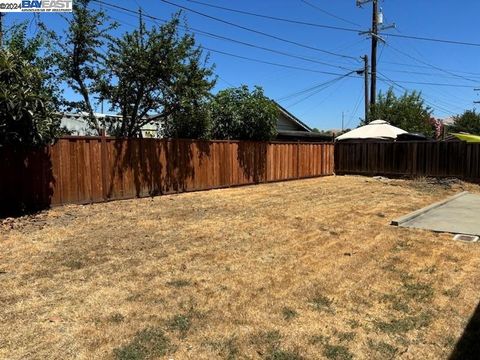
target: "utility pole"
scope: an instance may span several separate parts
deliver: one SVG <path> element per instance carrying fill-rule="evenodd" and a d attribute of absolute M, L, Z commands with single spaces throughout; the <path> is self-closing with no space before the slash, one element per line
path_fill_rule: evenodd
<path fill-rule="evenodd" d="M 342 133 L 344 130 L 344 111 L 342 111 L 342 124 L 341 129 L 342 127 Z"/>
<path fill-rule="evenodd" d="M 480 101 L 474 101 L 474 104 L 480 104 Z M 480 91 L 480 88 L 475 88 L 474 91 Z"/>
<path fill-rule="evenodd" d="M 365 123 L 368 124 L 369 104 L 369 72 L 368 57 L 369 56 L 365 55 L 361 58 L 364 60 L 364 86 L 365 96 L 364 94 L 365 100 L 364 98 L 365 104 Z"/>
<path fill-rule="evenodd" d="M 378 41 L 385 42 L 378 34 L 379 30 L 385 30 L 391 28 L 395 28 L 395 24 L 383 26 L 383 15 L 382 11 L 378 9 L 378 0 L 356 0 L 356 4 L 358 7 L 362 7 L 362 5 L 372 2 L 372 25 L 371 29 L 367 31 L 363 31 L 358 34 L 362 35 L 367 34 L 371 37 L 371 77 L 370 100 L 370 105 L 375 105 L 376 101 L 377 85 L 377 51 Z"/>
<path fill-rule="evenodd" d="M 373 4 L 372 8 L 373 8 L 372 18 L 371 41 L 371 92 L 370 99 L 371 105 L 375 105 L 376 101 L 376 89 L 377 67 L 377 56 L 378 34 L 378 0 L 373 0 Z"/>
<path fill-rule="evenodd" d="M 143 16 L 143 12 L 141 7 L 140 6 L 138 11 L 139 17 L 139 28 L 140 42 L 142 49 L 144 45 L 144 38 L 143 40 L 144 34 L 144 27 Z"/>

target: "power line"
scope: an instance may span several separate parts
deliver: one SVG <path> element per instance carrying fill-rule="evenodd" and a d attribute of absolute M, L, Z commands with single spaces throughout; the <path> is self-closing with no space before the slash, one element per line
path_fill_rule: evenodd
<path fill-rule="evenodd" d="M 400 83 L 410 84 L 423 85 L 439 86 L 444 87 L 466 88 L 472 89 L 471 88 L 473 87 L 471 85 L 461 84 L 440 83 L 426 82 L 408 81 L 406 80 L 395 80 L 395 82 Z"/>
<path fill-rule="evenodd" d="M 294 98 L 317 90 L 324 87 L 325 86 L 340 80 L 351 75 L 354 72 L 352 72 L 345 74 L 341 74 L 337 77 L 329 80 L 320 84 L 315 85 L 299 91 L 293 93 L 277 99 L 278 101 L 282 101 Z"/>
<path fill-rule="evenodd" d="M 449 75 L 441 74 L 437 74 L 439 73 L 434 74 L 428 73 L 428 74 L 417 72 L 413 72 L 403 71 L 403 72 L 408 73 L 424 76 L 432 75 L 437 76 L 450 77 Z M 450 108 L 459 108 L 456 104 L 446 103 L 448 102 L 441 101 L 437 98 L 433 99 L 435 103 L 439 103 L 439 102 L 444 104 Z M 437 93 L 444 93 L 446 92 L 439 88 L 436 88 L 435 91 Z M 421 58 L 423 56 L 416 50 L 415 46 L 413 46 L 413 51 L 414 49 Z M 395 27 L 395 30 L 400 34 L 402 33 L 398 27 Z M 385 76 L 387 75 L 381 74 L 386 78 L 391 81 L 392 80 Z M 427 86 L 431 88 L 433 86 L 428 84 L 424 86 Z M 424 99 L 425 103 L 426 102 L 429 103 L 428 100 Z M 434 106 L 438 107 L 438 105 L 431 103 Z M 424 68 L 426 68 L 430 69 L 432 67 L 428 67 L 428 66 Z M 421 94 L 425 94 L 424 90 Z M 447 111 L 444 107 L 443 111 Z M 403 87 L 401 88 L 405 89 L 407 88 Z M 400 69 L 400 71 L 398 72 L 402 72 Z M 425 98 L 426 94 L 424 97 Z"/>
<path fill-rule="evenodd" d="M 432 73 L 416 71 L 401 70 L 393 69 L 384 69 L 384 71 L 409 74 L 427 76 L 431 76 L 449 78 L 458 78 L 453 76 L 439 73 Z M 480 75 L 478 75 L 479 76 L 480 78 Z M 475 77 L 477 76 L 472 76 Z"/>
<path fill-rule="evenodd" d="M 322 49 L 312 46 L 287 39 L 258 30 L 254 29 L 241 25 L 216 17 L 203 13 L 185 6 L 174 3 L 167 0 L 159 0 L 165 3 L 185 10 L 207 18 L 229 25 L 237 28 L 257 34 L 277 40 L 304 48 L 316 51 L 338 57 L 352 59 L 358 62 L 357 58 L 349 55 L 341 54 Z"/>
<path fill-rule="evenodd" d="M 350 69 L 337 65 L 285 52 L 249 43 L 220 35 L 194 28 L 190 27 L 188 28 L 202 35 L 235 43 L 254 48 L 266 51 L 284 56 L 322 65 L 339 68 L 345 70 L 350 70 Z M 472 80 L 454 73 L 452 72 L 456 70 L 442 69 L 417 59 L 410 55 L 400 51 L 399 49 L 394 49 L 393 46 L 389 45 L 393 49 L 416 61 L 418 61 L 424 64 L 428 64 L 428 66 L 424 65 L 412 64 L 388 61 L 382 61 L 383 63 L 402 66 L 427 69 L 431 68 L 448 74 L 456 78 L 466 79 L 472 81 Z M 132 16 L 138 17 L 138 12 L 124 7 L 113 4 L 111 4 L 101 0 L 93 0 L 94 2 L 128 13 Z M 146 14 L 143 14 L 144 17 L 156 21 L 167 22 L 168 20 Z M 457 72 L 480 77 L 480 73 L 456 71 Z M 415 74 L 417 73 L 398 70 L 390 70 L 388 71 L 402 72 Z M 187 29 L 186 27 L 180 25 L 180 27 Z M 418 75 L 422 75 L 422 73 L 418 73 Z"/>
<path fill-rule="evenodd" d="M 342 75 L 342 74 L 330 72 L 323 71 L 319 70 L 300 67 L 272 62 L 258 59 L 248 57 L 227 52 L 219 50 L 217 50 L 207 47 L 202 46 L 203 49 L 213 52 L 229 56 L 246 60 L 261 63 L 275 66 L 280 67 L 287 68 L 304 71 L 318 73 L 330 75 Z"/>
<path fill-rule="evenodd" d="M 327 11 L 314 4 L 313 4 L 308 1 L 304 0 L 300 0 L 300 1 L 317 10 L 329 16 L 342 21 L 359 27 L 363 26 L 359 24 L 351 21 L 347 19 L 341 17 Z M 191 1 L 193 0 L 188 0 Z"/>
<path fill-rule="evenodd" d="M 324 25 L 326 24 L 313 23 L 297 20 L 276 17 L 249 12 L 206 3 L 195 0 L 185 0 L 187 1 L 210 7 L 243 14 L 253 16 L 296 24 L 343 31 L 352 32 L 358 32 L 358 29 L 347 28 L 343 27 Z M 444 39 L 412 35 L 400 34 L 378 33 L 381 35 L 405 39 L 442 43 L 457 45 L 480 47 L 480 43 L 471 42 L 458 40 Z M 350 24 L 361 27 L 361 25 L 327 11 L 312 3 L 306 0 L 299 0 L 311 7 L 332 17 Z"/>
<path fill-rule="evenodd" d="M 262 60 L 248 57 L 227 52 L 206 47 L 202 46 L 203 49 L 208 51 L 225 55 L 241 59 L 259 63 L 285 68 L 304 71 L 324 74 L 331 75 L 336 75 L 343 76 L 342 74 L 330 72 L 327 72 L 319 70 L 294 66 L 267 61 Z M 136 27 L 135 25 L 121 21 L 112 17 L 113 20 L 118 21 L 122 23 L 132 27 Z M 218 75 L 217 75 L 220 79 L 229 85 L 234 86 L 233 84 L 227 81 Z"/>
<path fill-rule="evenodd" d="M 349 128 L 349 126 L 353 119 L 356 115 L 360 106 L 361 101 L 363 96 L 362 95 L 364 94 L 362 94 L 364 90 L 363 88 L 360 88 L 360 92 L 355 106 L 353 111 L 350 116 L 349 119 L 345 125 L 345 128 Z"/>
<path fill-rule="evenodd" d="M 371 39 L 371 59 L 370 57 L 371 66 L 370 103 L 371 106 L 375 105 L 377 93 L 376 89 L 377 77 L 377 53 L 378 41 L 385 41 L 378 35 L 380 30 L 384 30 L 391 27 L 396 25 L 389 25 L 387 26 L 383 25 L 383 21 L 379 21 L 383 18 L 383 14 L 381 8 L 379 13 L 378 4 L 378 0 L 357 0 L 355 4 L 359 7 L 371 2 L 372 4 L 372 24 L 371 28 L 367 31 L 362 32 L 359 34 L 368 34 Z"/>
<path fill-rule="evenodd" d="M 332 85 L 333 86 L 334 86 L 329 93 L 324 96 L 323 99 L 319 100 L 315 100 L 314 105 L 305 111 L 304 111 L 299 115 L 302 117 L 309 113 L 314 109 L 318 108 L 321 104 L 325 103 L 333 94 L 337 93 L 342 84 L 343 79 Z M 287 106 L 287 108 L 291 108 L 293 106 Z M 296 104 L 292 105 L 295 106 L 295 105 Z"/>
<path fill-rule="evenodd" d="M 348 76 L 348 74 L 345 74 L 345 75 L 331 81 L 326 85 L 318 89 L 301 99 L 292 104 L 288 105 L 287 108 L 289 108 L 293 107 L 310 98 L 316 95 L 322 91 L 325 90 L 336 83 L 342 80 Z"/>
<path fill-rule="evenodd" d="M 463 103 L 465 99 L 446 91 L 443 87 L 437 87 L 433 89 L 436 95 L 433 95 L 432 99 L 437 103 L 444 104 L 451 109 L 459 109 L 464 110 L 465 107 L 458 106 L 457 102 L 453 103 L 440 99 L 440 97 L 446 96 L 449 100 L 455 98 L 462 103 Z M 441 73 L 434 69 L 431 69 L 431 67 L 426 66 L 427 69 L 436 71 L 433 73 L 424 73 L 417 71 L 402 71 L 406 73 L 411 73 L 416 75 L 420 75 L 422 78 L 432 76 L 448 78 L 457 78 L 457 76 L 453 76 L 443 73 Z M 425 60 L 423 54 L 416 48 L 415 44 L 411 44 L 410 48 L 415 52 L 420 59 Z M 476 78 L 469 74 L 468 78 L 474 79 Z M 396 29 L 400 34 L 401 32 L 397 27 Z M 431 88 L 433 86 L 426 85 Z M 424 78 L 420 80 L 425 81 Z M 402 72 L 401 70 L 398 72 Z M 476 80 L 480 81 L 480 79 Z"/>
<path fill-rule="evenodd" d="M 187 1 L 205 6 L 219 9 L 236 13 L 272 20 L 295 24 L 320 28 L 350 32 L 358 32 L 358 29 L 346 28 L 344 27 L 334 26 L 297 20 L 277 17 L 268 15 L 261 14 L 235 9 L 225 7 L 206 3 L 196 0 L 185 0 Z M 335 15 L 328 13 L 332 16 L 336 17 Z M 357 24 L 353 25 L 361 26 Z"/>
<path fill-rule="evenodd" d="M 398 49 L 390 44 L 386 44 L 395 51 L 409 58 L 425 65 L 429 67 L 448 74 L 458 78 L 462 78 L 462 79 L 476 83 L 478 83 L 477 82 L 461 75 L 456 74 L 452 72 L 441 68 L 437 66 L 417 58 L 399 49 Z"/>
<path fill-rule="evenodd" d="M 187 27 L 180 25 L 178 26 L 182 28 L 188 30 L 192 30 L 196 33 L 206 36 L 231 42 L 257 49 L 269 52 L 288 57 L 298 59 L 309 62 L 323 65 L 349 71 L 352 70 L 345 67 L 310 58 L 266 47 L 227 37 L 202 30 L 192 27 Z M 128 13 L 132 16 L 138 17 L 138 12 L 124 7 L 108 3 L 104 1 L 100 0 L 93 0 L 94 2 Z M 143 14 L 144 17 L 153 20 L 153 21 L 168 22 L 168 20 L 163 19 L 147 14 Z"/>
<path fill-rule="evenodd" d="M 409 39 L 416 40 L 434 42 L 451 44 L 469 46 L 480 47 L 480 43 L 474 43 L 470 42 L 453 40 L 443 39 L 425 37 L 408 35 L 398 34 L 392 34 L 382 33 L 382 35 L 393 37 Z"/>
<path fill-rule="evenodd" d="M 428 66 L 422 65 L 417 64 L 405 63 L 390 61 L 382 61 L 383 63 L 388 64 L 397 65 L 407 67 L 418 68 L 429 69 L 432 67 Z M 476 76 L 480 76 L 480 73 L 472 72 L 467 72 L 458 70 L 450 69 L 443 69 L 445 70 L 454 72 L 460 74 L 472 75 Z"/>
<path fill-rule="evenodd" d="M 353 74 L 354 70 L 339 66 L 292 54 L 256 45 L 215 34 L 201 30 L 180 25 L 180 27 L 193 30 L 202 34 L 216 38 L 230 41 L 251 47 L 275 53 L 282 55 L 328 66 L 332 66 L 352 72 L 347 76 L 354 77 L 359 77 L 354 75 Z M 305 71 L 338 76 L 342 74 L 294 66 L 256 59 L 231 53 L 225 51 L 204 47 L 205 50 L 214 52 L 246 60 L 267 64 L 269 65 Z M 93 0 L 94 2 L 132 14 L 132 16 L 138 16 L 138 11 L 133 10 L 120 6 L 111 4 L 101 0 Z M 452 84 L 423 82 L 408 82 L 400 80 L 396 81 L 401 82 L 423 85 L 441 86 L 464 87 L 468 88 L 472 86 L 461 84 Z M 144 17 L 156 21 L 167 22 L 168 20 L 163 19 L 147 14 L 143 14 Z"/>
<path fill-rule="evenodd" d="M 409 89 L 399 84 L 398 85 L 398 81 L 393 80 L 381 73 L 379 73 L 382 77 L 378 79 L 386 83 L 389 83 L 395 87 L 397 87 L 405 91 L 408 91 Z M 454 113 L 450 111 L 450 110 L 433 103 L 425 99 L 423 99 L 426 103 L 434 108 L 441 110 L 445 113 L 450 114 L 454 114 Z"/>
<path fill-rule="evenodd" d="M 230 56 L 242 59 L 266 64 L 281 67 L 288 68 L 310 72 L 325 74 L 329 75 L 344 76 L 344 75 L 338 73 L 328 72 L 323 71 L 319 70 L 306 68 L 271 62 L 235 54 L 202 46 L 205 50 Z M 440 83 L 428 82 L 405 81 L 403 80 L 390 80 L 399 83 L 415 84 L 418 85 L 440 86 L 444 87 L 467 88 L 471 88 L 471 85 L 461 84 Z M 360 76 L 352 76 L 353 73 L 357 72 L 356 70 L 348 73 L 346 76 L 360 78 Z M 382 74 L 385 78 L 387 77 Z"/>

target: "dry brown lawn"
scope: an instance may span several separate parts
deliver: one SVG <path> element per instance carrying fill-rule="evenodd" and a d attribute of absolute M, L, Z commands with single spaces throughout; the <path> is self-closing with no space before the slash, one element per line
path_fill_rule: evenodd
<path fill-rule="evenodd" d="M 65 206 L 27 217 L 4 220 L 0 227 L 0 359 L 145 359 L 156 358 L 179 359 L 379 359 L 400 358 L 405 359 L 448 358 L 480 300 L 480 245 L 454 242 L 451 235 L 389 226 L 390 220 L 465 189 L 480 193 L 480 187 L 463 183 L 395 180 L 380 181 L 368 177 L 331 177 L 82 206 Z"/>

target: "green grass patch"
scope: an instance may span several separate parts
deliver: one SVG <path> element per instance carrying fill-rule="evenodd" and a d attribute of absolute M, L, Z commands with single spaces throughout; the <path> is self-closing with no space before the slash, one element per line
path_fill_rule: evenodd
<path fill-rule="evenodd" d="M 122 314 L 118 313 L 113 313 L 108 317 L 108 321 L 112 323 L 119 323 L 123 322 L 125 318 L 124 317 Z"/>
<path fill-rule="evenodd" d="M 167 282 L 168 287 L 169 286 L 179 288 L 188 286 L 192 283 L 188 280 L 182 279 L 177 279 Z"/>
<path fill-rule="evenodd" d="M 415 280 L 414 276 L 409 273 L 406 271 L 402 270 L 398 270 L 398 273 L 402 282 L 407 283 L 407 282 L 411 282 Z"/>
<path fill-rule="evenodd" d="M 348 348 L 342 345 L 333 345 L 327 344 L 324 348 L 323 355 L 327 358 L 333 360 L 349 360 L 353 359 L 353 355 L 349 350 Z"/>
<path fill-rule="evenodd" d="M 69 260 L 63 263 L 63 265 L 67 267 L 72 270 L 78 270 L 84 267 L 84 263 L 82 261 L 74 259 L 75 260 Z"/>
<path fill-rule="evenodd" d="M 280 349 L 272 349 L 266 354 L 268 355 L 264 358 L 267 360 L 302 360 L 303 358 L 299 353 L 295 351 L 291 351 Z"/>
<path fill-rule="evenodd" d="M 177 314 L 169 319 L 167 322 L 167 325 L 169 329 L 174 331 L 178 331 L 182 337 L 186 336 L 187 332 L 188 332 L 192 325 L 192 321 L 191 316 L 190 314 Z"/>
<path fill-rule="evenodd" d="M 311 336 L 309 342 L 311 345 L 326 344 L 329 340 L 330 338 L 326 336 L 320 334 L 316 334 Z"/>
<path fill-rule="evenodd" d="M 414 329 L 418 329 L 429 326 L 432 320 L 432 316 L 431 312 L 424 312 L 416 316 L 407 316 L 397 319 L 392 320 L 387 322 L 383 321 L 376 321 L 375 325 L 378 330 L 385 333 L 396 334 L 404 333 L 410 331 Z"/>
<path fill-rule="evenodd" d="M 460 288 L 456 287 L 453 287 L 453 288 L 442 291 L 443 295 L 447 296 L 451 298 L 457 298 L 460 294 Z"/>
<path fill-rule="evenodd" d="M 237 339 L 233 336 L 224 340 L 208 342 L 207 345 L 211 347 L 218 355 L 227 360 L 234 360 L 238 358 L 240 354 L 239 347 L 238 349 Z"/>
<path fill-rule="evenodd" d="M 250 342 L 258 348 L 278 348 L 280 344 L 281 338 L 281 333 L 277 330 L 270 331 L 262 331 L 255 333 L 251 336 L 251 340 Z"/>
<path fill-rule="evenodd" d="M 356 336 L 355 332 L 338 332 L 336 335 L 336 336 L 340 342 L 348 342 L 352 341 L 355 337 Z"/>
<path fill-rule="evenodd" d="M 391 294 L 386 294 L 382 296 L 382 300 L 388 302 L 391 308 L 394 310 L 401 312 L 406 313 L 410 312 L 410 308 L 407 301 L 399 296 Z"/>
<path fill-rule="evenodd" d="M 134 337 L 131 342 L 119 348 L 114 349 L 114 358 L 118 360 L 145 360 L 157 358 L 166 354 L 170 346 L 170 342 L 161 329 L 155 328 L 147 328 L 137 333 Z"/>
<path fill-rule="evenodd" d="M 282 315 L 284 319 L 284 320 L 289 321 L 293 319 L 298 316 L 298 315 L 297 311 L 288 307 L 284 307 L 282 310 Z"/>
<path fill-rule="evenodd" d="M 395 356 L 398 350 L 399 349 L 385 342 L 381 341 L 376 342 L 378 341 L 369 340 L 368 343 L 370 349 L 377 355 L 375 358 L 388 359 L 393 359 Z"/>
<path fill-rule="evenodd" d="M 404 294 L 411 299 L 417 301 L 421 301 L 423 302 L 428 301 L 434 296 L 434 291 L 431 284 L 427 283 L 415 282 L 417 283 L 411 282 L 405 282 L 403 285 Z"/>
<path fill-rule="evenodd" d="M 302 360 L 303 358 L 297 351 L 293 351 L 282 349 L 281 344 L 281 333 L 277 330 L 270 331 L 262 331 L 252 334 L 251 338 L 250 343 L 253 344 L 258 354 L 262 356 L 262 358 L 269 360 Z"/>
<path fill-rule="evenodd" d="M 349 325 L 351 329 L 356 329 L 360 327 L 360 325 L 359 321 L 358 321 L 354 319 L 349 319 L 348 321 L 347 319 L 347 324 Z"/>
<path fill-rule="evenodd" d="M 309 302 L 314 309 L 318 311 L 331 311 L 332 300 L 329 298 L 321 294 L 317 293 L 309 299 Z"/>

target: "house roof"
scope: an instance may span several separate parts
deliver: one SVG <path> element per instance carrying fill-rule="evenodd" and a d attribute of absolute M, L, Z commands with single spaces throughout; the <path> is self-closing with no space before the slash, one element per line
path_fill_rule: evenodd
<path fill-rule="evenodd" d="M 307 132 L 312 132 L 312 129 L 307 125 L 299 119 L 294 115 L 288 111 L 279 104 L 276 101 L 275 103 L 281 112 L 290 120 Z"/>
<path fill-rule="evenodd" d="M 282 130 L 284 131 L 278 131 L 277 139 L 282 140 L 302 141 L 313 142 L 330 142 L 334 139 L 332 136 L 315 132 L 299 131 L 288 131 Z"/>

